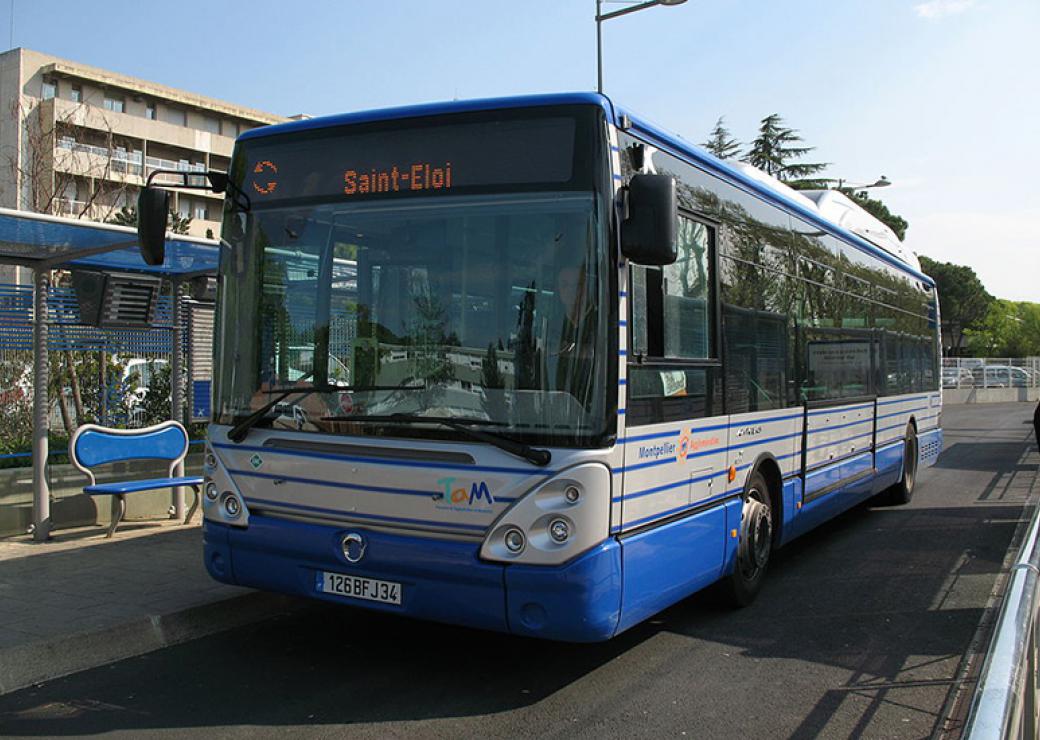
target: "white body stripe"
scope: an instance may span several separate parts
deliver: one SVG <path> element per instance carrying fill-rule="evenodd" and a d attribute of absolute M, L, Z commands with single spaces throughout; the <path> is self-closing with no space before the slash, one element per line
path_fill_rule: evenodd
<path fill-rule="evenodd" d="M 776 458 L 784 478 L 802 474 L 803 439 L 807 440 L 805 455 L 806 470 L 813 471 L 870 452 L 875 432 L 874 402 L 859 402 L 808 410 L 798 407 L 680 422 L 668 422 L 628 428 L 620 441 L 626 451 L 624 469 L 615 471 L 614 507 L 623 506 L 623 524 L 614 531 L 634 529 L 709 502 L 740 494 L 755 462 L 764 455 Z M 937 428 L 941 402 L 939 392 L 906 394 L 877 400 L 877 448 L 902 442 L 907 424 L 913 418 L 919 433 Z M 732 482 L 727 481 L 730 467 L 737 468 L 737 478 Z"/>

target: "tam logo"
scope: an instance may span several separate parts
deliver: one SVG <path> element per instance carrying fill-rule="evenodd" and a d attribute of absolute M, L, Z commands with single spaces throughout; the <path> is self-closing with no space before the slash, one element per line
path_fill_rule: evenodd
<path fill-rule="evenodd" d="M 679 440 L 677 448 L 677 461 L 680 463 L 684 463 L 691 450 L 691 440 L 688 434 L 683 433 Z"/>
<path fill-rule="evenodd" d="M 455 483 L 458 479 L 454 477 L 449 477 L 436 480 L 437 485 L 443 487 L 443 493 L 439 494 L 438 498 L 440 502 L 437 507 L 455 510 L 472 511 L 489 511 L 495 502 L 491 491 L 485 481 L 473 482 L 468 490 L 463 486 L 456 487 Z"/>

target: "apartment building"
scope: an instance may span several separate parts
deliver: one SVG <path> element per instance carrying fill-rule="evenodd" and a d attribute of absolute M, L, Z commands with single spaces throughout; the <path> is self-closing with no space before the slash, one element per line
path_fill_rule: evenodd
<path fill-rule="evenodd" d="M 125 206 L 132 206 L 148 175 L 158 168 L 202 173 L 208 169 L 227 170 L 235 138 L 243 131 L 289 119 L 265 112 L 18 47 L 0 55 L 0 206 L 103 221 L 113 218 Z M 215 236 L 219 230 L 221 196 L 202 190 L 174 194 L 172 207 L 180 217 L 191 218 L 189 233 L 196 236 Z"/>

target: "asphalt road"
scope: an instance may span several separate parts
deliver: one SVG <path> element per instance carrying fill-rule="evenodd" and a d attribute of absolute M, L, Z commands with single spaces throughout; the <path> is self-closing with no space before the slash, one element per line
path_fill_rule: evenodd
<path fill-rule="evenodd" d="M 923 473 L 912 505 L 896 508 L 861 506 L 779 551 L 764 591 L 752 607 L 732 612 L 710 591 L 692 597 L 608 643 L 582 646 L 550 643 L 386 617 L 322 604 L 309 605 L 299 612 L 0 697 L 0 736 L 108 735 L 112 737 L 170 736 L 429 737 L 587 736 L 592 737 L 928 737 L 939 731 L 965 655 L 971 646 L 1031 491 L 1038 496 L 1037 453 L 1027 404 L 948 407 L 944 413 L 947 446 L 936 468 Z"/>

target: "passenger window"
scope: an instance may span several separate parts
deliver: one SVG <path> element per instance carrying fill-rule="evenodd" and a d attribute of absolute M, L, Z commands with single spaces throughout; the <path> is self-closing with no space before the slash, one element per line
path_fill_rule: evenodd
<path fill-rule="evenodd" d="M 676 262 L 663 268 L 662 282 L 663 296 L 663 332 L 664 356 L 669 358 L 700 359 L 709 357 L 710 314 L 708 300 L 708 226 L 680 216 L 678 230 L 678 258 Z"/>
<path fill-rule="evenodd" d="M 664 268 L 632 266 L 632 306 L 633 352 L 643 357 L 669 359 L 706 359 L 711 357 L 711 319 L 709 258 L 711 249 L 709 227 L 680 215 L 678 229 L 678 260 Z"/>
<path fill-rule="evenodd" d="M 714 234 L 711 226 L 680 215 L 678 226 L 678 258 L 675 263 L 661 267 L 632 266 L 630 286 L 631 338 L 628 372 L 628 424 L 635 425 L 703 417 L 721 413 L 721 384 L 717 382 L 714 342 L 713 268 Z"/>

